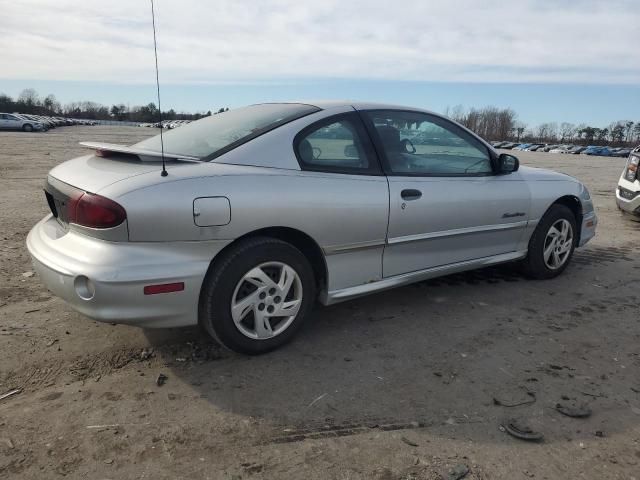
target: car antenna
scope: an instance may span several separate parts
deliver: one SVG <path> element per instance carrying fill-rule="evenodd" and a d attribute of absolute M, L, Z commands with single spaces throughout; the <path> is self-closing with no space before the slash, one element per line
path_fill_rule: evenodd
<path fill-rule="evenodd" d="M 156 76 L 157 94 L 159 115 L 160 123 L 159 121 L 160 129 L 161 152 L 162 160 L 162 169 L 161 176 L 165 177 L 169 174 L 166 170 L 164 150 L 163 137 L 162 113 L 160 95 L 160 90 L 158 70 L 157 44 L 156 37 L 155 17 L 154 6 L 154 1 L 150 0 L 151 4 L 152 20 L 153 30 L 154 46 L 155 62 Z"/>

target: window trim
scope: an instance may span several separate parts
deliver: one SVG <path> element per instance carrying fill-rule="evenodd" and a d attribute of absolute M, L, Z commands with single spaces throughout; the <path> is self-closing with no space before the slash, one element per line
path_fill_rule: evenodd
<path fill-rule="evenodd" d="M 355 111 L 342 113 L 326 117 L 308 125 L 301 130 L 295 135 L 292 146 L 295 156 L 302 171 L 310 171 L 341 174 L 373 176 L 383 176 L 384 174 L 380 164 L 380 160 L 368 130 L 361 117 Z M 306 163 L 301 157 L 299 153 L 299 145 L 309 134 L 325 126 L 342 121 L 347 120 L 351 122 L 356 129 L 356 134 L 359 135 L 369 163 L 369 167 L 365 169 L 353 167 L 319 166 Z"/>
<path fill-rule="evenodd" d="M 358 110 L 358 112 L 368 132 L 381 163 L 385 175 L 397 177 L 454 178 L 485 177 L 500 175 L 497 172 L 497 158 L 492 149 L 488 147 L 482 139 L 466 129 L 458 125 L 454 122 L 444 117 L 418 110 L 402 109 L 377 108 L 373 109 Z M 382 142 L 371 116 L 383 112 L 396 113 L 405 113 L 421 115 L 425 117 L 429 122 L 434 119 L 445 124 L 455 134 L 465 140 L 471 139 L 471 144 L 478 144 L 486 150 L 491 166 L 491 172 L 469 173 L 445 173 L 393 172 L 391 168 Z M 431 122 L 438 126 L 438 122 Z"/>

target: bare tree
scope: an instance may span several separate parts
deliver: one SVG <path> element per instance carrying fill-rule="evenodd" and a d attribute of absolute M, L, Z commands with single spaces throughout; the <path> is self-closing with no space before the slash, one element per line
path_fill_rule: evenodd
<path fill-rule="evenodd" d="M 576 129 L 575 125 L 571 123 L 566 122 L 562 122 L 560 125 L 559 131 L 561 138 L 561 142 L 569 141 L 569 142 L 573 141 Z"/>

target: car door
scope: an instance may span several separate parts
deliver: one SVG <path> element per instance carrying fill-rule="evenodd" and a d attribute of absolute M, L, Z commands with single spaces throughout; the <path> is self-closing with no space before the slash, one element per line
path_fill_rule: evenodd
<path fill-rule="evenodd" d="M 328 117 L 309 125 L 296 135 L 294 142 L 294 150 L 302 172 L 289 189 L 288 198 L 293 199 L 300 195 L 308 200 L 299 200 L 312 206 L 305 215 L 309 225 L 304 230 L 310 232 L 319 243 L 324 252 L 328 274 L 327 290 L 331 292 L 372 282 L 382 280 L 382 257 L 386 240 L 389 205 L 388 185 L 367 132 L 358 114 L 354 111 Z"/>
<path fill-rule="evenodd" d="M 390 205 L 387 241 L 383 256 L 383 275 L 386 277 L 493 256 L 515 251 L 527 224 L 530 201 L 529 189 L 518 172 L 507 175 L 494 175 L 494 158 L 489 148 L 471 133 L 442 117 L 414 111 L 376 110 L 362 113 L 381 158 L 389 183 Z"/>
<path fill-rule="evenodd" d="M 7 118 L 7 114 L 1 113 L 0 114 L 0 129 L 8 129 L 9 127 Z"/>

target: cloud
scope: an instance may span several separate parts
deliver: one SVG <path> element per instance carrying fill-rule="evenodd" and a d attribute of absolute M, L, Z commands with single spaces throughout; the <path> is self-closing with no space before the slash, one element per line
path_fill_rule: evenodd
<path fill-rule="evenodd" d="M 163 83 L 284 82 L 293 79 L 360 78 L 402 80 L 496 82 L 640 83 L 640 54 L 635 26 L 640 24 L 639 0 L 575 1 L 527 0 L 508 2 L 493 0 L 406 0 L 402 2 L 351 0 L 280 0 L 248 1 L 218 0 L 213 2 L 156 0 L 160 73 Z M 0 79 L 87 80 L 128 83 L 151 83 L 154 79 L 150 2 L 142 0 L 82 1 L 0 0 L 0 66 Z"/>

